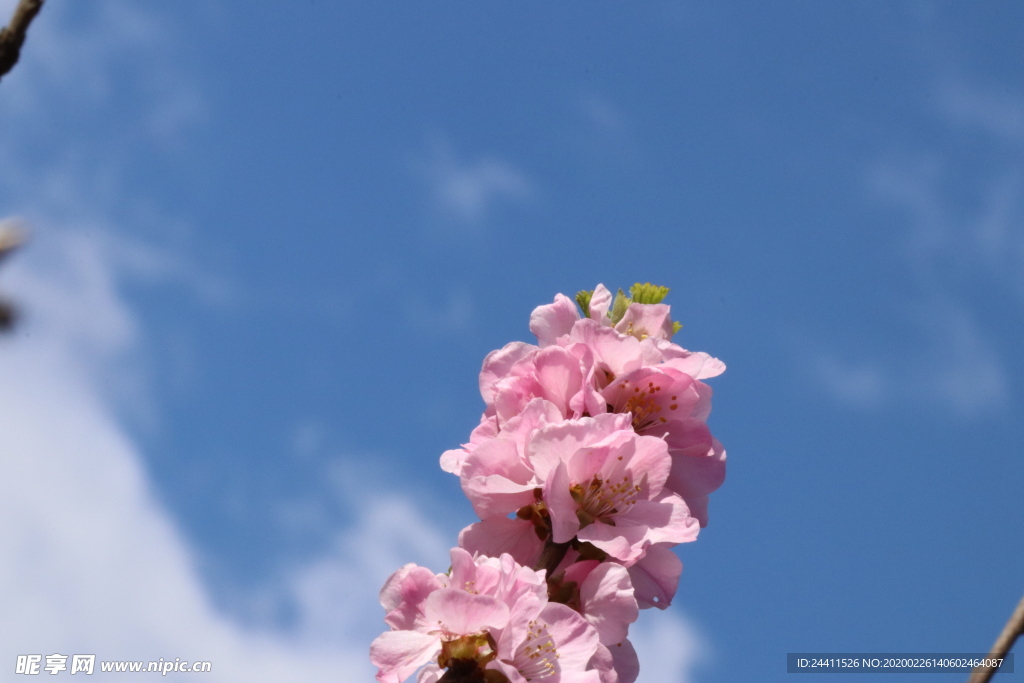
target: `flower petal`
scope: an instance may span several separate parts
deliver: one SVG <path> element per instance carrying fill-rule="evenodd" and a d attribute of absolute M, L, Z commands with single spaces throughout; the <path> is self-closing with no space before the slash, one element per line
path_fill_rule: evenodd
<path fill-rule="evenodd" d="M 569 334 L 575 321 L 579 319 L 579 314 L 575 303 L 563 294 L 557 294 L 553 304 L 538 306 L 531 314 L 529 327 L 531 331 L 539 340 L 541 347 L 553 344 L 557 338 Z"/>
<path fill-rule="evenodd" d="M 508 623 L 509 611 L 507 605 L 492 596 L 471 594 L 460 588 L 445 588 L 434 592 L 425 600 L 424 613 L 427 624 L 448 634 L 459 635 L 477 634 L 492 629 L 501 629 Z"/>
<path fill-rule="evenodd" d="M 415 631 L 400 630 L 385 632 L 376 638 L 371 645 L 370 652 L 371 663 L 380 669 L 375 678 L 381 683 L 401 683 L 420 667 L 432 659 L 440 650 L 440 638 L 436 635 L 429 635 Z"/>
<path fill-rule="evenodd" d="M 471 553 L 493 557 L 497 557 L 507 552 L 515 561 L 524 566 L 531 567 L 536 565 L 544 545 L 535 532 L 533 524 L 525 520 L 502 517 L 493 517 L 466 527 L 459 535 L 459 545 Z"/>
<path fill-rule="evenodd" d="M 653 607 L 664 609 L 670 605 L 676 591 L 683 566 L 678 557 L 666 546 L 655 545 L 648 547 L 644 556 L 635 564 L 628 568 L 634 589 L 634 594 L 641 609 Z"/>
<path fill-rule="evenodd" d="M 635 622 L 640 613 L 628 571 L 623 566 L 605 561 L 593 570 L 580 587 L 580 595 L 582 611 L 586 619 L 597 629 L 602 644 L 609 646 L 620 642 L 626 638 L 629 624 Z"/>
<path fill-rule="evenodd" d="M 573 499 L 570 490 L 571 483 L 568 474 L 566 463 L 559 463 L 547 480 L 544 489 L 544 499 L 546 503 L 551 517 L 552 539 L 554 543 L 564 543 L 569 541 L 580 532 L 580 523 L 576 513 L 579 506 Z"/>

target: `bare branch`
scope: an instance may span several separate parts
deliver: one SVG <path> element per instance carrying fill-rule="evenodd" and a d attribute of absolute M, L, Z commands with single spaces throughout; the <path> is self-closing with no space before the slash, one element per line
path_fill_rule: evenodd
<path fill-rule="evenodd" d="M 0 78 L 12 69 L 19 59 L 21 47 L 24 43 L 29 25 L 42 7 L 44 0 L 20 0 L 8 25 L 0 30 Z"/>
<path fill-rule="evenodd" d="M 23 244 L 25 239 L 25 234 L 20 222 L 15 219 L 0 220 L 0 262 L 4 262 L 5 258 Z M 0 333 L 11 331 L 18 316 L 17 307 L 4 297 L 0 297 Z"/>
<path fill-rule="evenodd" d="M 1001 659 L 1009 652 L 1017 638 L 1024 632 L 1024 598 L 1022 598 L 1009 620 L 1000 634 L 988 655 L 988 659 Z M 972 673 L 967 683 L 988 683 L 997 669 L 990 667 L 978 667 Z"/>

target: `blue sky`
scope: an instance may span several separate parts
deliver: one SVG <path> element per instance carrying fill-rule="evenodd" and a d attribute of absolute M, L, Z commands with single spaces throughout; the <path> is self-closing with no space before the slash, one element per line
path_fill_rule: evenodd
<path fill-rule="evenodd" d="M 475 376 L 487 351 L 528 335 L 528 313 L 556 293 L 650 281 L 668 286 L 683 345 L 724 359 L 710 424 L 729 452 L 729 474 L 698 542 L 678 550 L 686 566 L 676 604 L 640 625 L 647 681 L 783 681 L 786 651 L 986 651 L 1021 593 L 1024 363 L 1024 67 L 1019 56 L 1024 10 L 1015 3 L 590 3 L 582 4 L 181 2 L 159 7 L 106 1 L 48 4 L 32 29 L 21 63 L 0 85 L 0 215 L 19 215 L 32 227 L 33 244 L 0 273 L 0 287 L 23 303 L 24 325 L 0 345 L 10 417 L 3 449 L 12 454 L 3 538 L 24 540 L 6 560 L 0 591 L 22 601 L 0 626 L 0 642 L 47 652 L 94 643 L 112 658 L 220 656 L 222 680 L 368 678 L 363 651 L 382 624 L 372 602 L 383 576 L 407 561 L 444 565 L 446 549 L 473 516 L 455 481 L 436 467 L 439 453 L 465 440 L 481 411 Z M 144 545 L 148 564 L 134 568 L 96 550 L 83 565 L 119 579 L 84 581 L 73 560 L 33 552 L 33 533 L 56 541 L 89 509 L 114 547 Z M 152 626 L 129 606 L 110 611 L 99 627 L 91 605 L 117 602 L 117 584 L 138 580 L 140 594 L 187 595 L 188 611 Z M 39 480 L 73 470 L 69 448 L 113 473 L 83 494 L 70 479 L 63 504 Z M 36 576 L 33 590 L 11 578 Z"/>

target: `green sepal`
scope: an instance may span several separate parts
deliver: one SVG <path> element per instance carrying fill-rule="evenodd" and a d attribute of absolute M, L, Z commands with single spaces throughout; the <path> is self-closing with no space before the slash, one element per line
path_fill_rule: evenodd
<path fill-rule="evenodd" d="M 575 299 L 582 311 L 584 317 L 590 317 L 589 305 L 595 290 L 582 290 L 577 293 Z"/>
<path fill-rule="evenodd" d="M 608 315 L 614 325 L 622 319 L 633 300 L 625 295 L 623 291 L 619 289 L 613 302 L 612 308 Z"/>
<path fill-rule="evenodd" d="M 673 334 L 675 334 L 679 332 L 683 327 L 682 323 L 681 323 L 677 321 L 673 321 L 672 325 L 673 329 Z"/>
<path fill-rule="evenodd" d="M 637 303 L 646 304 L 656 304 L 662 302 L 670 291 L 668 287 L 655 285 L 649 283 L 635 283 L 630 289 L 631 298 Z"/>

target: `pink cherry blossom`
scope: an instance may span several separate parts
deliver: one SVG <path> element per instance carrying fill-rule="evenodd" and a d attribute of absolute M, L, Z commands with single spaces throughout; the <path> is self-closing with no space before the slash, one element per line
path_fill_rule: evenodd
<path fill-rule="evenodd" d="M 630 413 L 634 430 L 639 434 L 663 437 L 672 456 L 672 469 L 668 485 L 669 489 L 681 495 L 687 503 L 692 513 L 704 527 L 707 522 L 707 496 L 723 483 L 725 475 L 725 452 L 707 429 L 706 418 L 710 412 L 711 388 L 678 369 L 670 361 L 658 366 L 644 367 L 619 377 L 601 391 L 612 413 Z"/>
<path fill-rule="evenodd" d="M 384 633 L 371 644 L 371 662 L 380 669 L 376 679 L 382 683 L 401 683 L 419 668 L 441 653 L 444 644 L 458 643 L 462 650 L 470 652 L 474 656 L 486 656 L 491 653 L 486 635 L 492 630 L 500 630 L 509 623 L 509 607 L 494 597 L 473 594 L 460 589 L 441 588 L 430 593 L 417 607 L 418 614 L 413 629 L 392 630 Z"/>
<path fill-rule="evenodd" d="M 642 557 L 647 546 L 658 543 L 680 543 L 694 540 L 700 527 L 679 495 L 665 489 L 673 461 L 662 438 L 636 434 L 629 414 L 605 414 L 595 417 L 540 424 L 525 441 L 500 436 L 478 447 L 467 457 L 462 470 L 463 489 L 483 521 L 530 508 L 544 513 L 552 543 L 560 544 L 572 541 L 587 542 L 627 565 Z M 484 527 L 491 538 L 488 550 L 521 546 L 532 529 L 524 523 L 511 524 L 509 520 L 463 532 L 466 538 L 479 538 Z"/>
<path fill-rule="evenodd" d="M 699 527 L 681 497 L 663 489 L 672 465 L 665 440 L 649 436 L 639 436 L 630 429 L 622 429 L 597 441 L 587 438 L 594 425 L 606 417 L 621 421 L 622 416 L 609 415 L 566 422 L 540 429 L 530 442 L 531 460 L 535 462 L 552 461 L 552 450 L 558 459 L 544 478 L 543 499 L 550 513 L 553 543 L 563 543 L 574 539 L 589 543 L 618 560 L 628 563 L 640 558 L 648 545 L 661 542 L 680 543 L 695 540 Z"/>
<path fill-rule="evenodd" d="M 504 675 L 511 683 L 523 683 L 545 677 L 553 683 L 601 683 L 598 670 L 588 669 L 599 645 L 599 632 L 585 619 L 571 608 L 548 601 L 545 574 L 522 566 L 506 554 L 499 558 L 475 557 L 457 547 L 451 553 L 452 568 L 449 574 L 435 575 L 416 565 L 407 565 L 390 577 L 381 593 L 382 605 L 389 611 L 386 620 L 392 630 L 382 633 L 371 646 L 371 660 L 379 669 L 376 679 L 382 683 L 401 683 L 423 666 L 419 681 L 437 681 L 448 666 L 493 669 Z"/>

